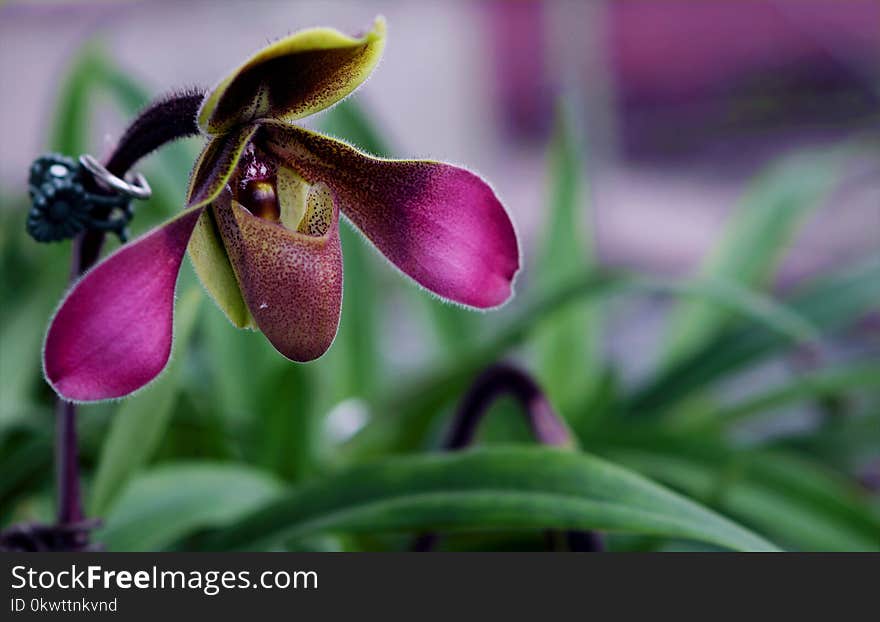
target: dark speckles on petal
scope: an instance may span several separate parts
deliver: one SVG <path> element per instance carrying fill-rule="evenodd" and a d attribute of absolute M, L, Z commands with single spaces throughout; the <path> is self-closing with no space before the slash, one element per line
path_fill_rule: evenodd
<path fill-rule="evenodd" d="M 312 186 L 308 194 L 306 212 L 298 227 L 298 232 L 312 236 L 324 236 L 332 225 L 333 217 L 333 200 L 328 188 L 323 183 L 316 186 Z"/>
<path fill-rule="evenodd" d="M 338 231 L 338 211 L 331 208 L 332 222 L 323 236 L 314 237 L 290 231 L 283 226 L 254 216 L 231 200 L 231 194 L 225 191 L 212 205 L 213 212 L 245 301 L 258 327 L 280 353 L 294 361 L 305 362 L 319 357 L 329 348 L 337 332 L 342 298 L 342 257 Z M 328 196 L 325 188 L 319 187 L 310 190 L 319 203 L 321 195 Z"/>

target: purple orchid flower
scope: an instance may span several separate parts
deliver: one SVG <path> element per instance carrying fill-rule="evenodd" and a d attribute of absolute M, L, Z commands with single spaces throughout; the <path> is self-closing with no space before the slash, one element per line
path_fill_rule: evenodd
<path fill-rule="evenodd" d="M 259 329 L 279 352 L 294 362 L 315 360 L 329 348 L 338 330 L 343 287 L 343 267 L 339 231 L 340 210 L 401 272 L 444 299 L 480 309 L 502 305 L 512 295 L 512 282 L 519 267 L 518 243 L 512 223 L 497 196 L 485 181 L 466 169 L 435 161 L 393 160 L 373 158 L 345 143 L 290 123 L 331 106 L 353 92 L 376 67 L 384 47 L 385 23 L 378 17 L 371 31 L 357 39 L 324 27 L 298 32 L 261 50 L 205 97 L 198 115 L 198 127 L 210 138 L 191 175 L 186 209 L 176 217 L 108 256 L 77 282 L 64 299 L 49 328 L 43 350 L 46 379 L 61 397 L 73 401 L 95 401 L 125 396 L 147 384 L 165 368 L 171 351 L 174 291 L 183 256 L 187 248 L 201 283 L 235 326 Z"/>

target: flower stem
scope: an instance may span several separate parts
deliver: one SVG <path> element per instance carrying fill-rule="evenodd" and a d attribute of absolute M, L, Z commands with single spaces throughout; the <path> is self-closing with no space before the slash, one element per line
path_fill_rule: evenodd
<path fill-rule="evenodd" d="M 190 90 L 160 98 L 143 110 L 125 132 L 105 165 L 109 172 L 122 178 L 136 162 L 159 147 L 176 139 L 199 134 L 196 118 L 204 93 L 198 90 Z M 58 508 L 57 519 L 59 528 L 80 524 L 84 518 L 79 482 L 76 422 L 76 405 L 59 399 L 57 409 L 56 454 Z M 100 255 L 105 236 L 103 231 L 90 229 L 78 236 L 73 242 L 70 282 L 75 282 L 96 263 Z M 75 544 L 85 546 L 89 537 L 86 532 L 78 532 L 84 540 Z"/>
<path fill-rule="evenodd" d="M 105 165 L 109 172 L 122 178 L 136 162 L 161 146 L 180 138 L 197 135 L 199 131 L 196 120 L 199 107 L 204 96 L 204 91 L 193 89 L 182 92 L 164 96 L 145 108 L 126 130 Z M 105 232 L 91 228 L 76 238 L 74 242 L 71 277 L 71 281 L 75 281 L 98 260 L 105 236 Z M 99 217 L 106 217 L 106 214 L 95 213 Z"/>
<path fill-rule="evenodd" d="M 514 397 L 522 407 L 534 437 L 540 444 L 573 449 L 575 442 L 563 420 L 558 416 L 542 390 L 532 377 L 515 367 L 505 364 L 497 364 L 488 368 L 478 377 L 462 400 L 449 433 L 443 445 L 445 450 L 459 450 L 471 445 L 475 438 L 477 428 L 495 401 L 506 394 Z M 574 531 L 562 532 L 550 531 L 547 535 L 548 544 L 555 550 L 564 549 L 583 552 L 604 550 L 602 539 L 598 533 L 589 531 Z M 439 538 L 436 533 L 425 533 L 417 536 L 410 548 L 415 551 L 429 551 L 434 548 Z"/>
<path fill-rule="evenodd" d="M 513 396 L 523 408 L 535 440 L 544 445 L 568 447 L 573 446 L 573 440 L 566 426 L 558 416 L 537 383 L 528 375 L 515 367 L 504 364 L 496 364 L 486 370 L 479 376 L 463 399 L 443 448 L 450 450 L 460 449 L 472 443 L 478 426 L 494 401 L 506 394 Z"/>
<path fill-rule="evenodd" d="M 75 422 L 76 408 L 74 404 L 59 400 L 57 418 L 57 445 L 58 455 L 56 459 L 59 497 L 58 502 L 58 524 L 67 524 L 79 522 L 84 517 L 81 503 L 76 449 L 77 445 L 77 435 Z"/>

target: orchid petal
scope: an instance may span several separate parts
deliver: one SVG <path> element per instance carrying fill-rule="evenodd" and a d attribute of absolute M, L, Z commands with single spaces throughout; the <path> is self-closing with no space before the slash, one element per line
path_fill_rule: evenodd
<path fill-rule="evenodd" d="M 203 206 L 211 202 L 225 187 L 236 167 L 246 147 L 258 129 L 259 125 L 246 125 L 237 128 L 224 135 L 216 137 L 209 141 L 200 154 L 194 166 L 187 195 L 187 207 Z"/>
<path fill-rule="evenodd" d="M 266 122 L 262 133 L 257 138 L 265 149 L 297 170 L 309 183 L 324 182 L 332 191 L 340 209 L 393 264 L 424 287 L 442 297 L 471 307 L 490 308 L 504 303 L 512 294 L 512 282 L 519 267 L 519 249 L 513 225 L 500 201 L 486 182 L 468 170 L 440 162 L 380 159 L 369 156 L 342 142 L 304 129 L 275 122 Z"/>
<path fill-rule="evenodd" d="M 200 281 L 209 295 L 233 325 L 242 329 L 255 327 L 252 317 L 243 299 L 236 279 L 211 210 L 206 208 L 201 214 L 189 243 L 188 252 L 191 262 Z"/>
<path fill-rule="evenodd" d="M 244 301 L 212 215 L 211 210 L 205 210 L 199 219 L 189 243 L 188 252 L 197 275 L 209 294 L 232 323 L 239 328 L 253 328 L 253 320 Z M 244 126 L 226 135 L 212 139 L 204 149 L 196 163 L 190 182 L 188 203 L 192 206 L 209 204 L 226 186 L 246 146 L 256 132 L 256 126 Z"/>
<path fill-rule="evenodd" d="M 237 125 L 261 119 L 272 118 L 289 122 L 307 116 L 331 106 L 351 93 L 366 80 L 380 59 L 385 43 L 385 18 L 377 17 L 370 32 L 356 39 L 331 28 L 317 28 L 300 31 L 270 45 L 257 53 L 217 86 L 205 99 L 198 116 L 199 127 L 208 134 L 222 133 Z"/>
<path fill-rule="evenodd" d="M 44 370 L 49 383 L 62 398 L 72 401 L 97 401 L 125 396 L 146 385 L 163 370 L 171 354 L 174 294 L 181 262 L 191 234 L 203 207 L 188 210 L 137 240 L 125 245 L 102 261 L 77 282 L 62 302 L 48 330 L 43 351 Z"/>
<path fill-rule="evenodd" d="M 330 346 L 336 334 L 340 315 L 342 292 L 342 258 L 338 227 L 338 212 L 326 187 L 319 184 L 311 188 L 309 194 L 310 213 L 330 214 L 329 226 L 324 226 L 323 235 L 317 236 L 290 230 L 279 224 L 256 217 L 232 199 L 230 193 L 223 193 L 212 205 L 213 213 L 246 302 L 258 327 L 281 354 L 294 361 L 305 362 L 320 357 Z"/>

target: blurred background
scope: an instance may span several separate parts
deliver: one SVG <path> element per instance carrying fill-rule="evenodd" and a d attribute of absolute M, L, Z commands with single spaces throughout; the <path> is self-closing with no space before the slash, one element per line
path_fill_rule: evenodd
<path fill-rule="evenodd" d="M 24 235 L 27 166 L 45 150 L 105 156 L 136 111 L 152 97 L 187 85 L 211 86 L 261 45 L 301 28 L 322 24 L 355 34 L 382 13 L 388 20 L 388 45 L 378 71 L 354 97 L 306 122 L 379 155 L 444 159 L 477 170 L 492 183 L 519 229 L 524 259 L 514 303 L 484 316 L 441 304 L 409 284 L 345 229 L 346 293 L 340 334 L 330 353 L 313 366 L 290 366 L 258 334 L 235 331 L 200 290 L 189 267 L 181 275 L 175 360 L 160 382 L 131 400 L 81 409 L 82 457 L 90 513 L 107 518 L 99 538 L 115 549 L 194 547 L 202 530 L 223 527 L 302 484 L 375 458 L 435 450 L 461 393 L 484 366 L 504 357 L 536 376 L 585 449 L 671 487 L 783 547 L 803 550 L 880 549 L 880 74 L 880 2 L 873 0 L 636 1 L 519 0 L 422 2 L 396 0 L 291 2 L 8 2 L 0 8 L 2 278 L 0 379 L 0 522 L 52 518 L 52 396 L 40 377 L 39 348 L 48 317 L 65 289 L 70 244 L 38 245 Z M 179 210 L 199 139 L 151 155 L 141 166 L 158 192 L 139 212 L 134 234 Z M 273 541 L 273 547 L 342 549 L 403 548 L 405 535 L 377 528 L 375 534 L 325 534 Z M 481 439 L 486 445 L 530 442 L 515 405 L 502 401 L 487 420 Z M 522 548 L 542 545 L 534 532 L 449 538 L 449 548 Z M 609 535 L 610 549 L 643 550 L 694 548 L 675 536 Z"/>

